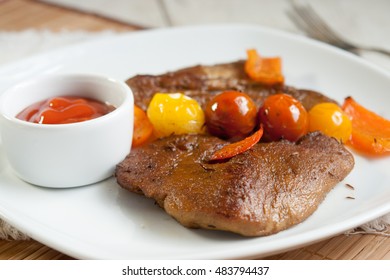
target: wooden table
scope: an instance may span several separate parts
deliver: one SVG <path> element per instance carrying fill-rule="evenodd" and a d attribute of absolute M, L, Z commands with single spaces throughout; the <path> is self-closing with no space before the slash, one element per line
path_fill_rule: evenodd
<path fill-rule="evenodd" d="M 105 18 L 92 14 L 88 14 L 73 10 L 46 4 L 38 1 L 28 0 L 0 0 L 0 31 L 20 31 L 28 29 L 46 29 L 54 31 L 69 30 L 101 31 L 107 29 L 122 32 L 139 30 L 141 27 Z M 340 235 L 305 247 L 284 253 L 268 257 L 265 259 L 297 259 L 301 260 L 316 259 L 374 259 L 378 260 L 385 259 L 390 259 L 390 238 L 378 235 Z M 39 259 L 43 260 L 62 259 L 73 259 L 34 240 L 22 241 L 12 241 L 0 240 L 0 259 Z"/>

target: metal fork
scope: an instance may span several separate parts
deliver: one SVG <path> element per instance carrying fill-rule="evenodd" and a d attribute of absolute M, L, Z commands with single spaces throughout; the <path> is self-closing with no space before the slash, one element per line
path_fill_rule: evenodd
<path fill-rule="evenodd" d="M 384 49 L 373 47 L 360 46 L 347 41 L 329 27 L 325 22 L 314 10 L 309 4 L 303 5 L 299 4 L 295 1 L 291 1 L 292 7 L 292 11 L 287 13 L 290 18 L 297 27 L 302 30 L 311 37 L 324 42 L 335 46 L 353 53 L 359 55 L 361 51 L 368 51 L 380 53 L 385 55 L 390 56 L 390 51 Z"/>

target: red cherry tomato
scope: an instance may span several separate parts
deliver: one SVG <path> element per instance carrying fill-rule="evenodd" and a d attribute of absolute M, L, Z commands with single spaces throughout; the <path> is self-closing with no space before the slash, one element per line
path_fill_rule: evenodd
<path fill-rule="evenodd" d="M 239 140 L 248 136 L 254 129 L 257 123 L 257 109 L 255 103 L 247 94 L 236 91 L 226 91 L 217 95 L 206 105 L 205 116 L 207 128 L 210 134 L 221 138 Z"/>
<path fill-rule="evenodd" d="M 308 132 L 309 125 L 308 114 L 302 104 L 291 96 L 283 93 L 272 95 L 265 100 L 259 111 L 259 118 L 264 127 L 265 135 L 271 140 L 276 141 L 282 139 L 286 139 L 290 141 L 296 141 Z"/>

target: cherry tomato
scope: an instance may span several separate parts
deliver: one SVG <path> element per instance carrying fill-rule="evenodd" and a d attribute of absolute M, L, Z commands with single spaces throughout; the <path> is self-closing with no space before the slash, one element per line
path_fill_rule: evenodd
<path fill-rule="evenodd" d="M 309 112 L 309 131 L 314 131 L 318 130 L 329 136 L 337 139 L 343 143 L 346 143 L 349 139 L 351 135 L 352 131 L 352 124 L 350 119 L 337 104 L 331 103 L 321 103 L 314 106 Z"/>
<path fill-rule="evenodd" d="M 260 124 L 260 127 L 256 132 L 242 140 L 227 145 L 216 151 L 211 155 L 210 160 L 211 161 L 218 161 L 228 159 L 245 152 L 252 148 L 257 142 L 259 142 L 263 134 L 263 128 Z"/>
<path fill-rule="evenodd" d="M 156 93 L 153 97 L 147 109 L 147 115 L 154 128 L 154 131 L 157 137 L 165 137 L 174 134 L 178 135 L 183 134 L 190 134 L 203 133 L 204 129 L 204 112 L 197 101 L 181 93 Z"/>
<path fill-rule="evenodd" d="M 206 123 L 208 131 L 213 135 L 221 138 L 239 140 L 244 138 L 250 134 L 254 129 L 257 123 L 256 117 L 257 111 L 255 103 L 247 94 L 236 91 L 226 91 L 217 95 L 206 105 L 205 114 Z"/>
<path fill-rule="evenodd" d="M 265 134 L 269 139 L 274 141 L 282 139 L 286 139 L 290 141 L 296 141 L 308 132 L 308 114 L 306 110 L 300 102 L 289 95 L 282 93 L 278 94 L 272 95 L 265 100 L 259 111 L 259 118 L 264 127 Z"/>

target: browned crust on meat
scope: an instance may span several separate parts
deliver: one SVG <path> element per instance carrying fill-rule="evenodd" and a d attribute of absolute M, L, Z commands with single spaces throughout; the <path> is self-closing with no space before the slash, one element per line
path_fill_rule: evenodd
<path fill-rule="evenodd" d="M 314 212 L 330 190 L 352 170 L 354 163 L 353 156 L 336 140 L 318 133 L 311 133 L 304 137 L 297 143 L 285 141 L 257 144 L 250 150 L 223 163 L 209 164 L 205 159 L 216 149 L 228 143 L 211 136 L 195 135 L 172 136 L 133 150 L 123 162 L 118 165 L 115 173 L 119 184 L 126 189 L 153 198 L 169 214 L 186 227 L 203 228 L 229 231 L 248 236 L 258 236 L 276 233 L 301 222 Z"/>
<path fill-rule="evenodd" d="M 335 101 L 317 92 L 309 90 L 303 90 L 280 84 L 269 86 L 251 80 L 244 71 L 244 61 L 237 61 L 237 62 L 221 64 L 210 66 L 204 66 L 200 65 L 186 68 L 177 71 L 155 76 L 151 75 L 138 75 L 127 80 L 126 83 L 130 86 L 134 93 L 135 104 L 146 110 L 151 99 L 156 92 L 168 93 L 176 92 L 180 92 L 197 100 L 203 108 L 214 95 L 226 90 L 233 90 L 242 91 L 248 94 L 255 102 L 259 108 L 266 97 L 272 94 L 283 92 L 290 94 L 302 103 L 304 107 L 308 110 L 314 105 L 321 102 L 335 102 Z"/>
<path fill-rule="evenodd" d="M 222 163 L 209 164 L 206 160 L 212 152 L 229 142 L 207 135 L 193 135 L 171 136 L 132 150 L 125 160 L 117 166 L 115 175 L 119 184 L 124 188 L 154 199 L 169 214 L 186 227 L 231 231 L 246 236 L 257 236 L 273 234 L 297 224 L 304 220 L 314 212 L 330 190 L 352 170 L 354 163 L 353 156 L 336 140 L 318 133 L 311 133 L 296 143 L 285 141 L 258 144 L 248 151 Z M 281 92 L 290 94 L 301 102 L 307 110 L 316 104 L 323 102 L 336 102 L 317 92 L 298 89 L 281 84 L 269 86 L 252 81 L 244 72 L 244 61 L 208 66 L 199 65 L 156 76 L 146 75 L 139 75 L 126 80 L 134 94 L 135 104 L 146 110 L 153 95 L 157 92 L 181 92 L 197 100 L 203 108 L 214 95 L 226 90 L 236 90 L 248 93 L 259 108 L 267 96 Z"/>

